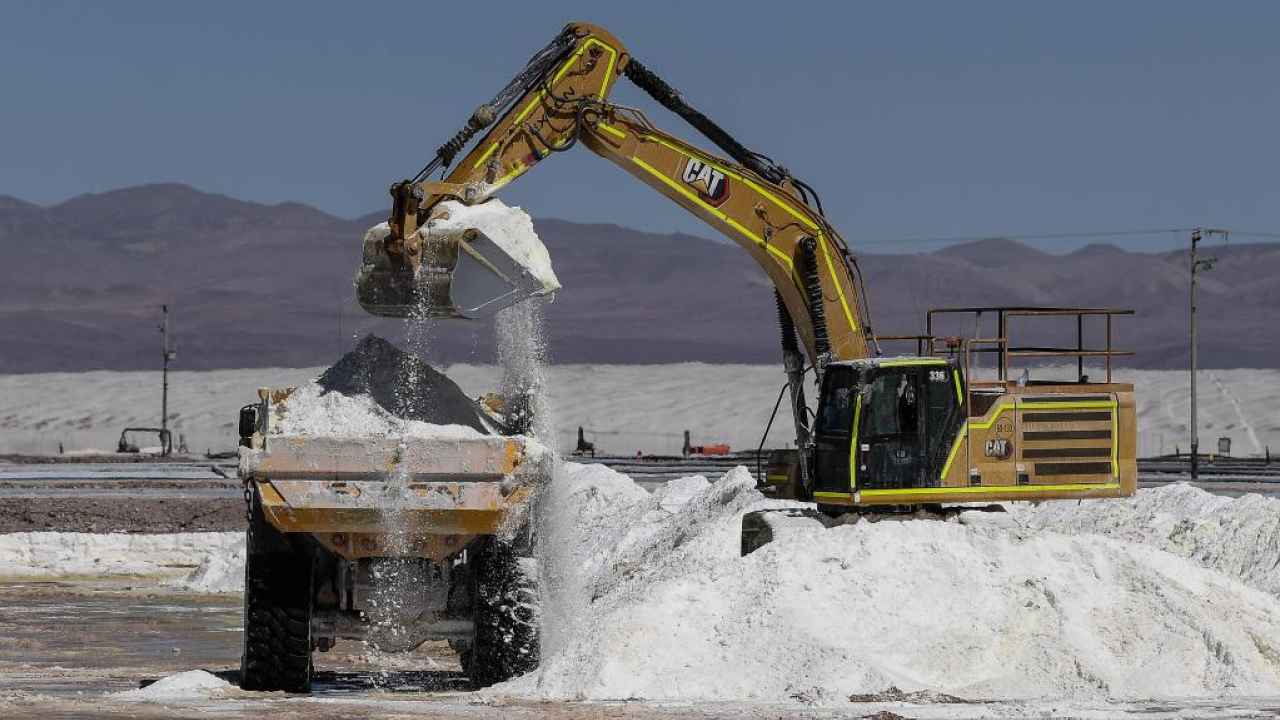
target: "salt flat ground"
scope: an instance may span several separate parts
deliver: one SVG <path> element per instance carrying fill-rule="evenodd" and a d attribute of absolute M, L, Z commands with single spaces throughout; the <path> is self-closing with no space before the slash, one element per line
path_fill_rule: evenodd
<path fill-rule="evenodd" d="M 444 643 L 432 643 L 407 656 L 372 656 L 352 642 L 318 656 L 315 692 L 303 698 L 234 688 L 241 629 L 236 567 L 227 560 L 240 550 L 236 533 L 197 533 L 168 536 L 34 534 L 0 536 L 0 717 L 59 718 L 526 718 L 1044 718 L 1262 718 L 1280 715 L 1280 572 L 1275 566 L 1280 499 L 1216 497 L 1185 485 L 1143 491 L 1130 500 L 1012 506 L 1007 516 L 976 512 L 955 522 L 879 522 L 824 529 L 815 520 L 784 524 L 770 546 L 740 557 L 736 537 L 742 512 L 778 504 L 760 498 L 748 474 L 735 470 L 716 482 L 686 477 L 649 494 L 605 467 L 566 463 L 552 488 L 555 552 L 546 559 L 574 572 L 544 592 L 544 658 L 539 671 L 495 688 L 471 693 Z"/>
<path fill-rule="evenodd" d="M 723 442 L 738 450 L 756 448 L 784 380 L 779 366 L 688 364 L 657 365 L 561 365 L 548 368 L 548 380 L 562 447 L 572 448 L 580 425 L 603 453 L 675 454 L 681 449 L 683 430 L 691 430 L 694 444 Z M 54 453 L 61 443 L 67 450 L 94 448 L 113 451 L 120 431 L 127 426 L 156 426 L 160 412 L 160 372 L 101 372 L 0 375 L 0 452 Z M 171 426 L 184 435 L 192 452 L 232 449 L 238 408 L 256 400 L 256 388 L 298 386 L 319 374 L 324 368 L 273 368 L 171 373 Z M 1231 437 L 1236 455 L 1261 454 L 1268 446 L 1280 453 L 1280 369 L 1204 370 L 1199 390 L 1202 451 L 1214 452 L 1218 436 Z M 1119 370 L 1116 378 L 1136 384 L 1139 407 L 1139 453 L 1145 456 L 1188 449 L 1189 388 L 1187 372 Z M 498 369 L 492 366 L 454 365 L 444 371 L 474 397 L 498 387 Z M 783 447 L 790 439 L 789 420 L 781 409 L 766 446 Z"/>

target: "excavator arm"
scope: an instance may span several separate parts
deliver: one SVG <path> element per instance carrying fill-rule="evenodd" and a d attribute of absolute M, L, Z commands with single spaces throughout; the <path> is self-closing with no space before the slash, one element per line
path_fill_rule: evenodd
<path fill-rule="evenodd" d="M 712 226 L 753 255 L 777 289 L 786 345 L 789 326 L 793 327 L 814 365 L 820 368 L 829 361 L 867 357 L 873 340 L 856 260 L 843 240 L 818 209 L 805 201 L 811 190 L 769 159 L 746 149 L 635 59 L 615 37 L 597 26 L 572 22 L 491 102 L 480 106 L 462 131 L 439 149 L 433 161 L 416 176 L 392 185 L 393 208 L 386 235 L 366 238 L 365 261 L 358 284 L 361 303 L 373 314 L 404 316 L 412 312 L 414 295 L 444 297 L 443 291 L 422 284 L 463 281 L 453 273 L 433 269 L 441 253 L 419 229 L 444 199 L 471 205 L 482 202 L 547 158 L 580 144 L 617 165 Z M 720 157 L 657 128 L 640 111 L 607 102 L 610 92 L 621 77 L 628 78 L 664 106 L 680 115 L 732 157 Z M 520 271 L 501 252 L 487 252 L 484 263 L 491 271 L 513 279 Z M 511 279 L 513 290 L 500 302 L 485 305 L 484 315 L 527 297 Z M 483 135 L 456 165 L 457 154 L 482 130 Z M 430 174 L 449 165 L 454 165 L 440 181 L 430 181 Z M 443 254 L 450 263 L 467 253 L 446 249 Z M 441 315 L 458 315 L 443 302 L 435 306 Z"/>

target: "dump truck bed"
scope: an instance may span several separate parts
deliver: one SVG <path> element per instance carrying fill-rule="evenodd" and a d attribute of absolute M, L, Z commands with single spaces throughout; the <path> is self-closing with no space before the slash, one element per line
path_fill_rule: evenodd
<path fill-rule="evenodd" d="M 440 438 L 317 438 L 301 436 L 270 436 L 261 448 L 242 448 L 240 460 L 241 478 L 257 487 L 266 519 L 283 533 L 312 533 L 323 543 L 345 557 L 386 554 L 386 535 L 396 533 L 414 538 L 415 546 L 399 550 L 404 554 L 442 556 L 469 537 L 496 534 L 515 511 L 523 515 L 523 505 L 532 493 L 535 468 L 524 437 Z M 444 535 L 454 538 L 453 542 L 440 543 Z"/>

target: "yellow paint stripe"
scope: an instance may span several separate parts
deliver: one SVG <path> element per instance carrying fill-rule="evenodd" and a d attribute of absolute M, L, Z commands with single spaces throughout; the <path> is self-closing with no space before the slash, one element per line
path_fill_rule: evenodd
<path fill-rule="evenodd" d="M 947 364 L 947 361 L 942 359 L 913 359 L 911 360 L 890 361 L 879 363 L 880 367 L 920 366 L 924 366 L 929 365 L 934 366 Z"/>
<path fill-rule="evenodd" d="M 1113 476 L 1118 477 L 1118 463 L 1116 457 L 1118 442 L 1116 431 L 1116 411 L 1117 404 L 1113 402 L 1080 402 L 1078 403 L 1027 403 L 1017 406 L 1019 410 L 1034 409 L 1056 409 L 1063 408 L 1067 409 L 1090 408 L 1109 408 L 1113 410 L 1112 417 L 1113 429 L 1112 436 Z M 967 437 L 970 429 L 989 429 L 1005 410 L 1014 408 L 1015 406 L 1007 403 L 996 406 L 994 414 L 984 422 L 967 421 L 964 432 Z M 942 478 L 946 478 L 946 468 L 944 467 Z M 957 392 L 959 392 L 959 382 L 957 373 Z M 947 465 L 951 465 L 949 459 Z"/>
<path fill-rule="evenodd" d="M 767 475 L 766 478 L 768 481 L 775 482 L 786 482 L 790 480 L 789 476 L 785 475 Z"/>
<path fill-rule="evenodd" d="M 963 423 L 945 463 L 939 480 L 944 482 L 948 475 L 950 469 L 961 445 L 966 439 L 968 435 L 968 421 Z"/>
<path fill-rule="evenodd" d="M 838 298 L 843 310 L 850 328 L 855 331 L 859 328 L 852 317 L 851 311 L 841 287 L 827 246 L 829 242 L 823 234 L 819 233 L 817 236 L 817 242 L 821 249 L 829 272 L 829 275 L 837 293 Z"/>
<path fill-rule="evenodd" d="M 709 159 L 695 153 L 689 147 L 678 144 L 660 136 L 645 134 L 644 139 L 655 142 L 675 151 L 694 157 L 718 170 L 722 172 L 732 179 L 741 181 L 745 179 L 740 175 L 725 167 L 721 166 Z"/>
<path fill-rule="evenodd" d="M 633 161 L 674 190 L 692 202 L 703 208 L 714 216 L 737 230 L 780 259 L 791 271 L 792 277 L 798 286 L 802 286 L 800 279 L 789 257 L 780 250 L 768 244 L 761 238 L 719 210 L 702 201 L 697 195 L 670 178 L 638 157 L 632 157 Z"/>
<path fill-rule="evenodd" d="M 645 139 L 659 144 L 698 160 L 723 173 L 730 178 L 744 183 L 799 220 L 810 230 L 815 231 L 819 229 L 810 219 L 799 213 L 790 205 L 766 190 L 758 184 L 707 158 L 697 154 L 690 149 L 658 136 L 645 134 Z M 838 297 L 850 328 L 855 331 L 859 328 L 852 315 L 847 299 L 837 279 L 830 253 L 827 246 L 829 242 L 822 233 L 818 232 L 816 239 L 821 248 Z M 734 221 L 729 222 L 779 257 L 792 269 L 792 273 L 798 285 L 807 297 L 803 282 L 799 277 L 789 257 Z"/>
<path fill-rule="evenodd" d="M 1116 402 L 1082 402 L 1078 403 L 1027 403 L 1017 406 L 1020 410 L 1078 409 L 1083 408 L 1116 408 Z M 996 406 L 996 412 L 992 417 L 984 422 L 971 424 L 973 429 L 989 429 L 1004 410 L 1013 409 L 1014 405 L 1006 403 Z"/>
<path fill-rule="evenodd" d="M 859 392 L 856 403 L 854 419 L 851 434 L 851 443 L 849 453 L 849 465 L 850 487 L 856 491 L 857 487 L 857 461 L 860 420 L 860 415 L 862 404 L 862 396 Z"/>
<path fill-rule="evenodd" d="M 610 53 L 610 57 L 605 77 L 600 90 L 600 98 L 605 97 L 609 82 L 612 78 L 617 56 L 617 50 L 594 38 L 589 40 L 580 47 L 559 70 L 552 80 L 552 85 L 559 82 L 570 69 L 581 57 L 584 52 L 593 45 L 598 45 Z M 546 96 L 546 90 L 544 89 L 514 118 L 513 125 L 522 122 Z M 499 147 L 496 142 L 472 168 L 477 168 Z"/>
<path fill-rule="evenodd" d="M 611 53 L 610 68 L 616 55 L 616 50 L 595 39 L 591 39 L 580 47 L 559 70 L 552 80 L 552 85 L 557 84 L 590 46 L 597 45 L 603 47 Z M 546 90 L 542 89 L 538 94 L 521 112 L 515 119 L 515 123 L 522 122 L 546 96 Z M 602 86 L 601 94 L 602 98 L 608 85 L 609 75 L 606 74 L 605 82 Z"/>
<path fill-rule="evenodd" d="M 1055 409 L 1115 408 L 1117 403 L 1113 401 L 1083 401 L 1072 403 L 1045 403 L 1025 402 L 1019 405 L 1019 409 L 1034 409 L 1038 410 Z"/>
<path fill-rule="evenodd" d="M 757 192 L 765 197 L 797 219 L 810 230 L 817 231 L 818 227 L 810 218 L 799 212 L 790 204 L 782 201 L 763 187 L 748 178 L 740 177 L 739 179 Z"/>
<path fill-rule="evenodd" d="M 1013 492 L 1024 493 L 1051 491 L 1096 490 L 1117 489 L 1121 486 L 1117 483 L 1100 484 L 1035 485 L 1001 486 L 938 487 L 934 488 L 908 488 L 893 490 L 864 490 L 859 495 L 873 497 L 903 494 L 913 495 L 918 494 L 946 494 L 955 493 L 976 495 Z"/>
<path fill-rule="evenodd" d="M 1118 433 L 1118 410 L 1112 412 L 1112 450 L 1111 457 L 1112 473 L 1114 478 L 1119 479 L 1118 462 L 1118 446 L 1119 442 Z"/>
<path fill-rule="evenodd" d="M 696 194 L 672 180 L 663 173 L 638 157 L 632 157 L 633 161 L 640 166 L 688 199 L 702 207 L 722 221 L 728 221 L 727 215 L 702 201 Z M 759 241 L 754 234 L 746 233 L 754 240 Z"/>
<path fill-rule="evenodd" d="M 963 410 L 964 400 L 963 393 L 959 376 L 958 370 L 953 371 L 953 376 L 957 397 L 958 402 Z"/>
<path fill-rule="evenodd" d="M 511 171 L 506 175 L 496 181 L 493 186 L 493 190 L 499 188 L 510 182 L 512 180 L 527 169 L 523 162 L 517 161 Z"/>
<path fill-rule="evenodd" d="M 605 78 L 600 91 L 600 97 L 604 98 L 610 81 L 614 75 L 614 68 L 616 63 L 617 55 L 616 51 L 611 47 L 604 44 L 605 43 L 599 43 L 610 52 L 610 59 L 606 71 Z"/>
<path fill-rule="evenodd" d="M 626 138 L 627 134 L 604 122 L 600 122 L 598 127 L 620 138 Z"/>
<path fill-rule="evenodd" d="M 983 422 L 974 422 L 970 421 L 970 427 L 973 429 L 989 429 L 999 417 L 1006 409 L 1011 409 L 1015 406 L 1011 404 L 1003 404 L 996 406 L 995 411 L 991 418 Z"/>
<path fill-rule="evenodd" d="M 826 498 L 833 499 L 852 499 L 852 493 L 830 492 L 814 492 L 812 496 L 816 499 Z"/>
<path fill-rule="evenodd" d="M 494 142 L 482 155 L 473 166 L 473 169 L 477 169 L 496 151 L 499 146 L 500 142 Z"/>

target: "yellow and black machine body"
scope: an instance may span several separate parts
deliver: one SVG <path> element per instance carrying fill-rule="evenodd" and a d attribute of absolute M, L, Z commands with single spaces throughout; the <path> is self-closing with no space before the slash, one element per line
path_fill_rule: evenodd
<path fill-rule="evenodd" d="M 393 184 L 389 236 L 366 242 L 357 296 L 371 314 L 407 316 L 417 296 L 442 297 L 441 285 L 468 281 L 433 268 L 432 249 L 468 241 L 433 236 L 428 225 L 443 200 L 479 204 L 553 155 L 582 144 L 709 224 L 754 257 L 775 286 L 796 450 L 778 453 L 761 485 L 770 495 L 815 501 L 830 508 L 1108 497 L 1131 495 L 1136 488 L 1136 428 L 1132 385 L 1111 382 L 1112 357 L 1128 353 L 1111 350 L 1111 319 L 1128 311 L 1083 309 L 963 308 L 937 311 L 999 314 L 1000 334 L 966 339 L 918 336 L 916 357 L 882 358 L 881 343 L 905 338 L 875 335 L 857 258 L 826 217 L 816 191 L 774 160 L 747 148 L 695 108 L 601 27 L 572 22 L 491 101 L 479 107 L 464 127 L 417 176 Z M 641 111 L 609 102 L 610 91 L 624 77 L 713 142 L 724 155 L 711 152 L 657 128 Z M 1075 347 L 1018 346 L 1007 337 L 1014 317 L 1075 317 L 1079 331 Z M 1008 378 L 1012 362 L 1057 362 L 1076 358 L 1079 376 L 1067 382 Z M 973 358 L 997 356 L 998 378 L 972 381 L 965 368 Z M 1106 348 L 1085 349 L 1084 320 L 1106 318 Z M 524 299 L 513 276 L 499 301 L 482 303 L 489 313 Z M 1090 382 L 1084 372 L 1085 359 L 1106 361 L 1106 382 Z M 433 302 L 426 311 L 456 318 L 456 310 Z M 805 396 L 815 385 L 819 396 L 812 414 Z M 502 257 L 492 265 L 509 268 L 511 259 Z"/>
<path fill-rule="evenodd" d="M 831 509 L 853 506 L 910 506 L 970 502 L 1126 497 L 1136 490 L 1135 411 L 1132 385 L 1113 382 L 1093 382 L 1088 379 L 1035 381 L 1029 379 L 966 382 L 962 361 L 954 357 L 894 357 L 831 363 L 826 368 L 815 420 L 812 483 L 809 493 L 802 488 L 798 451 L 775 452 L 765 477 L 766 492 L 779 497 L 804 497 Z"/>

